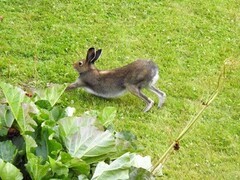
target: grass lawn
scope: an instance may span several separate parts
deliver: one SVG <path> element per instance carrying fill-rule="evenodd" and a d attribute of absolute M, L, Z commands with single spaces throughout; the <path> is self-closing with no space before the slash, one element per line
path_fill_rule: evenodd
<path fill-rule="evenodd" d="M 216 88 L 219 75 L 225 60 L 226 62 L 226 74 L 224 87 L 221 93 L 206 111 L 191 131 L 184 138 L 180 145 L 180 150 L 170 157 L 164 165 L 164 175 L 161 179 L 240 179 L 240 21 L 240 1 L 230 0 L 171 1 L 165 0 L 161 1 L 145 0 L 135 1 L 95 0 L 89 1 L 81 0 L 64 1 L 56 0 L 31 1 L 23 0 L 0 0 L 0 80 L 16 85 L 31 87 L 44 87 L 48 83 L 69 83 L 75 81 L 78 75 L 72 68 L 72 63 L 80 58 L 85 58 L 87 49 L 92 46 L 103 49 L 103 53 L 96 65 L 99 69 L 109 69 L 125 65 L 137 59 L 151 59 L 157 63 L 160 69 L 160 78 L 156 85 L 168 95 L 165 106 L 159 110 L 155 105 L 148 114 L 141 112 L 145 105 L 141 100 L 129 94 L 116 99 L 106 100 L 88 94 L 81 89 L 63 94 L 61 104 L 75 106 L 79 115 L 88 110 L 101 110 L 106 106 L 115 106 L 118 111 L 115 126 L 117 130 L 128 130 L 136 134 L 139 141 L 145 148 L 141 154 L 151 156 L 154 162 L 159 158 L 178 135 L 187 123 L 201 108 L 203 103 Z M 157 102 L 157 97 L 145 90 L 145 93 Z"/>

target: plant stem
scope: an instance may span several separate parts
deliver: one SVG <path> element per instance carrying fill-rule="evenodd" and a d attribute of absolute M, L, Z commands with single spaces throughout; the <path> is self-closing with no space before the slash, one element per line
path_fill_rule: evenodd
<path fill-rule="evenodd" d="M 156 174 L 159 168 L 165 161 L 165 160 L 170 153 L 171 152 L 174 150 L 174 147 L 183 137 L 190 129 L 195 123 L 199 118 L 204 111 L 213 101 L 216 98 L 220 91 L 221 85 L 221 80 L 225 73 L 225 66 L 223 66 L 223 70 L 219 76 L 216 90 L 215 91 L 211 97 L 209 99 L 206 104 L 204 104 L 203 108 L 199 111 L 187 125 L 179 135 L 176 139 L 169 147 L 165 152 L 163 155 L 153 167 L 152 167 L 151 172 L 154 176 Z"/>

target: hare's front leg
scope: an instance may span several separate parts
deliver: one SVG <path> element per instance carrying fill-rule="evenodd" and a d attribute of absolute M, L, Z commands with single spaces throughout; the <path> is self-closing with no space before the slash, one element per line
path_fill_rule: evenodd
<path fill-rule="evenodd" d="M 140 98 L 145 101 L 147 105 L 146 106 L 144 110 L 142 111 L 145 112 L 149 111 L 152 107 L 154 103 L 154 101 L 149 98 L 140 91 L 140 88 L 137 87 L 133 85 L 130 85 L 126 86 L 129 92 L 130 92 L 134 95 Z"/>
<path fill-rule="evenodd" d="M 82 86 L 83 84 L 81 80 L 79 79 L 77 79 L 77 81 L 73 83 L 72 83 L 66 88 L 66 92 L 68 90 L 71 90 Z"/>

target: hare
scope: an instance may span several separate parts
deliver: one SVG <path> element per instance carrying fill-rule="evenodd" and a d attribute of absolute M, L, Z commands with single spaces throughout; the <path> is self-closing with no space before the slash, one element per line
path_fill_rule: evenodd
<path fill-rule="evenodd" d="M 105 98 L 111 98 L 116 97 L 122 95 L 126 91 L 128 91 L 134 95 L 140 98 L 146 102 L 146 106 L 143 111 L 146 112 L 152 108 L 154 101 L 143 94 L 141 90 L 145 87 L 157 95 L 159 99 L 158 107 L 160 108 L 163 104 L 166 98 L 166 94 L 155 87 L 154 85 L 158 79 L 158 69 L 157 65 L 150 60 L 137 60 L 129 64 L 119 68 L 111 70 L 99 70 L 95 67 L 94 63 L 100 57 L 102 50 L 98 49 L 96 52 L 94 47 L 88 49 L 86 59 L 81 60 L 77 62 L 73 65 L 75 69 L 79 74 L 78 79 L 67 87 L 66 90 L 70 90 L 78 87 L 82 87 L 88 92 L 97 96 Z"/>

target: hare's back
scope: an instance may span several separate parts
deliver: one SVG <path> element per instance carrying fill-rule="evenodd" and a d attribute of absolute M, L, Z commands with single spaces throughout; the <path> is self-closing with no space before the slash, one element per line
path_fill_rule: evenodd
<path fill-rule="evenodd" d="M 126 83 L 137 85 L 141 87 L 148 86 L 148 85 L 156 83 L 156 82 L 158 78 L 158 68 L 156 64 L 153 61 L 149 60 L 138 60 L 128 65 L 128 72 L 127 76 L 125 80 Z"/>

